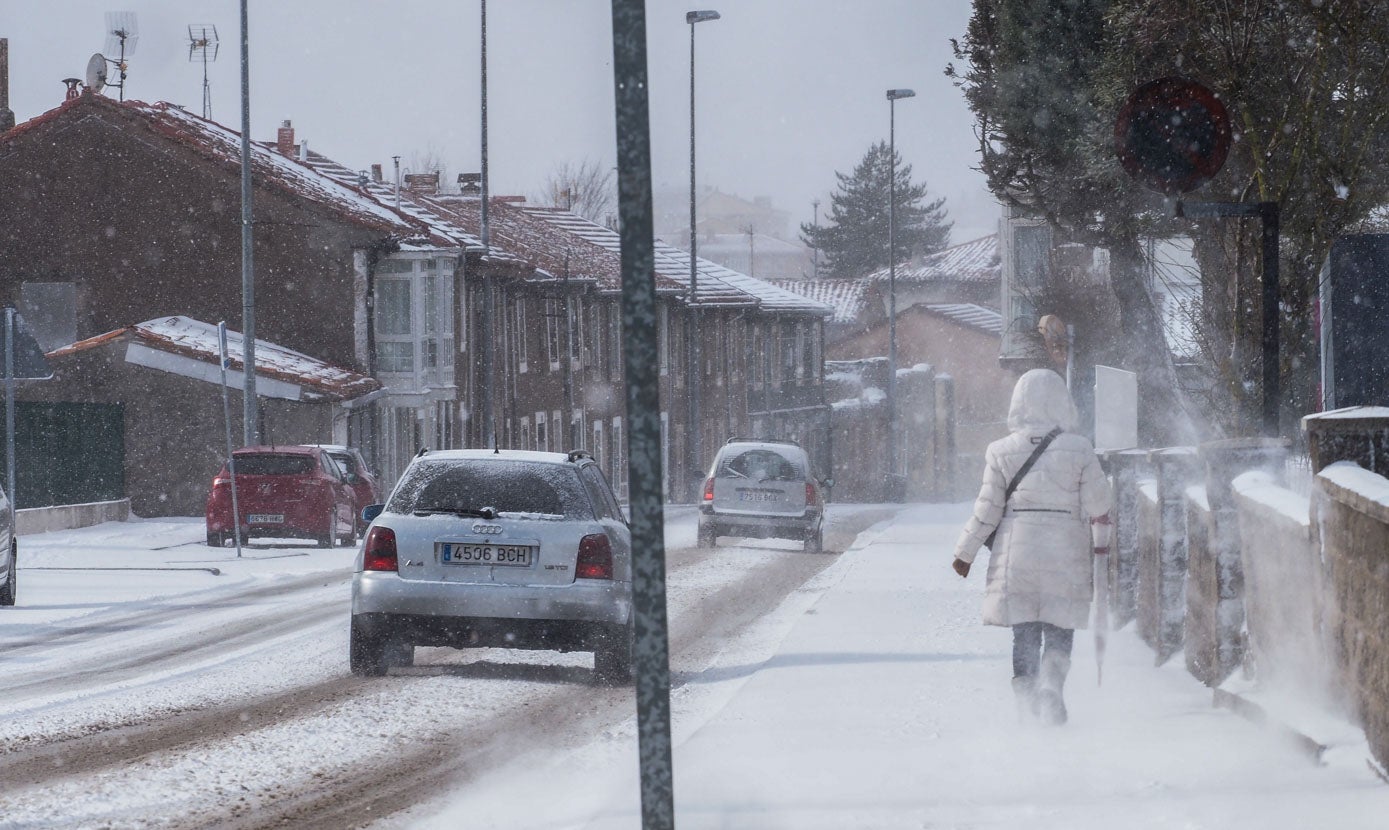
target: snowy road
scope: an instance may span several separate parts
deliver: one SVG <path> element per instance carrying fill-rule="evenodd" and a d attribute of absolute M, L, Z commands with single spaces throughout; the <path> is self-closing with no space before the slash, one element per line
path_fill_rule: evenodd
<path fill-rule="evenodd" d="M 631 691 L 594 684 L 590 655 L 419 648 L 415 667 L 375 680 L 349 676 L 345 662 L 350 551 L 284 547 L 251 549 L 245 561 L 196 543 L 203 530 L 197 521 L 151 521 L 30 537 L 23 548 L 21 606 L 6 610 L 0 636 L 0 827 L 337 827 L 359 825 L 467 788 L 530 753 L 582 748 L 605 736 L 627 745 L 632 737 L 622 733 L 632 714 Z M 801 553 L 796 545 L 775 541 L 693 550 L 693 513 L 676 511 L 668 527 L 672 667 L 678 699 L 684 685 L 838 558 Z M 842 551 L 857 532 L 889 511 L 854 509 L 832 512 L 827 548 Z"/>

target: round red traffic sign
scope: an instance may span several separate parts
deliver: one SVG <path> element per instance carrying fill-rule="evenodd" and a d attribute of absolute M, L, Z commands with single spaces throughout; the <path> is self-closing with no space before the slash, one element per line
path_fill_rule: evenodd
<path fill-rule="evenodd" d="M 1142 184 L 1168 195 L 1177 195 L 1197 188 L 1215 176 L 1227 158 L 1231 142 L 1231 132 L 1227 110 L 1216 94 L 1201 84 L 1181 77 L 1167 77 L 1144 84 L 1131 95 L 1120 110 L 1115 126 L 1115 150 L 1124 169 Z"/>

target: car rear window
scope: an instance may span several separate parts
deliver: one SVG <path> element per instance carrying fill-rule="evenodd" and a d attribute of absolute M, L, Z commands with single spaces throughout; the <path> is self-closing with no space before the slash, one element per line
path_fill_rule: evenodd
<path fill-rule="evenodd" d="M 484 460 L 422 462 L 409 469 L 386 508 L 389 512 L 402 513 L 432 509 L 446 510 L 492 508 L 503 514 L 521 514 L 543 518 L 594 519 L 593 509 L 574 468 L 559 465 L 507 460 L 485 461 Z"/>
<path fill-rule="evenodd" d="M 354 475 L 357 473 L 355 461 L 350 454 L 330 453 L 330 457 L 339 465 L 344 473 Z"/>
<path fill-rule="evenodd" d="M 311 473 L 319 462 L 312 456 L 267 454 L 239 454 L 234 456 L 237 475 L 272 475 L 277 476 L 302 475 Z"/>
<path fill-rule="evenodd" d="M 718 471 L 720 477 L 746 478 L 761 481 L 794 481 L 803 479 L 804 475 L 800 464 L 774 451 L 767 449 L 750 449 L 739 452 L 731 452 L 724 459 Z"/>

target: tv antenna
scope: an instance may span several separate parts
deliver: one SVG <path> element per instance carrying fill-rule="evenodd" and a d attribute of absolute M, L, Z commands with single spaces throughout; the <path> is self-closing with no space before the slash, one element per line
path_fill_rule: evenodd
<path fill-rule="evenodd" d="M 114 65 L 119 71 L 120 83 L 111 82 L 108 75 L 103 85 L 119 88 L 119 101 L 124 101 L 124 90 L 128 66 L 126 58 L 134 54 L 138 39 L 138 29 L 135 12 L 109 12 L 105 13 L 106 29 L 106 43 L 103 53 L 106 61 Z M 109 56 L 114 53 L 119 56 L 115 60 Z"/>
<path fill-rule="evenodd" d="M 189 44 L 189 62 L 201 61 L 203 72 L 203 109 L 202 114 L 204 119 L 211 120 L 211 108 L 210 87 L 208 79 L 208 64 L 216 60 L 219 50 L 219 41 L 215 24 L 188 24 Z"/>

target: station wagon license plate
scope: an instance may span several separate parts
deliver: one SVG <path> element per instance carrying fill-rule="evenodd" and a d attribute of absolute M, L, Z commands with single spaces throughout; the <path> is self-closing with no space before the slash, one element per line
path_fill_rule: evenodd
<path fill-rule="evenodd" d="M 751 491 L 745 490 L 739 492 L 740 501 L 747 502 L 772 502 L 781 501 L 783 494 L 777 491 Z"/>
<path fill-rule="evenodd" d="M 249 514 L 247 518 L 250 524 L 284 524 L 284 514 Z"/>
<path fill-rule="evenodd" d="M 465 543 L 441 543 L 441 562 L 446 564 L 527 567 L 531 564 L 535 548 L 527 545 L 508 545 Z"/>

